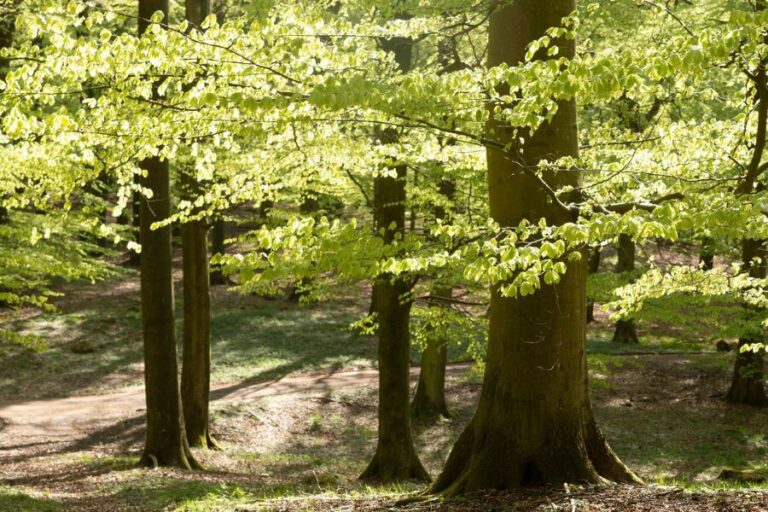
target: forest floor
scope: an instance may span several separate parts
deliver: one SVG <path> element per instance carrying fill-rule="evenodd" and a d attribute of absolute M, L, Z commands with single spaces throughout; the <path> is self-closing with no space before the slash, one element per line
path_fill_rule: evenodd
<path fill-rule="evenodd" d="M 302 308 L 287 301 L 238 296 L 219 287 L 214 292 L 212 427 L 224 451 L 195 451 L 208 472 L 137 469 L 143 437 L 143 406 L 141 350 L 136 276 L 128 275 L 105 284 L 69 286 L 67 296 L 56 301 L 61 311 L 55 315 L 28 312 L 4 320 L 21 332 L 43 336 L 49 343 L 46 351 L 4 347 L 0 353 L 0 511 L 92 511 L 219 510 L 322 511 L 329 510 L 504 511 L 523 510 L 606 511 L 613 510 L 768 511 L 768 484 L 725 482 L 716 478 L 723 468 L 768 470 L 768 411 L 724 403 L 734 353 L 717 353 L 704 332 L 684 335 L 669 326 L 640 322 L 641 346 L 617 346 L 610 342 L 610 324 L 603 313 L 590 329 L 589 360 L 596 414 L 616 452 L 651 485 L 644 487 L 614 486 L 602 488 L 572 487 L 511 494 L 485 494 L 460 500 L 422 502 L 395 510 L 395 501 L 421 489 L 416 485 L 376 487 L 355 480 L 372 454 L 376 440 L 376 403 L 375 340 L 353 334 L 347 327 L 365 307 L 361 301 L 339 299 L 332 303 Z M 417 446 L 426 468 L 435 476 L 475 405 L 481 385 L 470 364 L 452 364 L 447 386 L 453 419 L 415 425 Z M 456 349 L 453 360 L 466 357 Z"/>

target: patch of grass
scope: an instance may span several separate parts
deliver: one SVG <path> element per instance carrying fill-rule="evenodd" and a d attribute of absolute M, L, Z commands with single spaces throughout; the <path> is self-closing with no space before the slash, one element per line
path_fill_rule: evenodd
<path fill-rule="evenodd" d="M 64 510 L 60 503 L 50 499 L 30 496 L 15 488 L 0 484 L 0 510 L 4 511 L 25 512 L 56 512 Z"/>

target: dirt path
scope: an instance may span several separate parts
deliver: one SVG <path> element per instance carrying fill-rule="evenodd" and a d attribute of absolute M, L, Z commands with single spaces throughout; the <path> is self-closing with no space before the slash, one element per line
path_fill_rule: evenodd
<path fill-rule="evenodd" d="M 145 400 L 143 387 L 133 387 L 117 393 L 15 403 L 0 406 L 0 448 L 9 440 L 21 438 L 31 444 L 68 442 L 75 441 L 104 426 L 119 420 L 143 415 Z M 331 392 L 347 389 L 369 388 L 375 386 L 378 373 L 373 369 L 317 375 L 304 375 L 254 383 L 245 382 L 213 386 L 211 394 L 212 403 L 219 405 L 225 403 L 235 404 L 267 397 L 302 394 L 306 399 L 327 397 Z M 457 376 L 465 372 L 469 366 L 463 364 L 450 366 L 448 370 L 449 376 Z M 411 368 L 411 380 L 418 378 L 418 368 Z"/>

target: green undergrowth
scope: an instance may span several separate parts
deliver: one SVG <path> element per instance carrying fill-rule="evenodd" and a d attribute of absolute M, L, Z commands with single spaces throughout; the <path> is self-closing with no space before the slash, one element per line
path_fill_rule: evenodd
<path fill-rule="evenodd" d="M 23 512 L 57 512 L 65 510 L 59 502 L 45 497 L 33 497 L 20 490 L 0 483 L 0 510 L 4 511 Z"/>

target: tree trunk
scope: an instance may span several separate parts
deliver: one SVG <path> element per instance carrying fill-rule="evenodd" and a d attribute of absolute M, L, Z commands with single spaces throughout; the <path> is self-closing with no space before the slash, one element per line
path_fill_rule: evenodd
<path fill-rule="evenodd" d="M 601 260 L 601 247 L 597 247 L 589 251 L 588 273 L 591 275 L 598 274 Z M 594 300 L 587 300 L 587 323 L 591 323 L 595 321 L 594 314 Z"/>
<path fill-rule="evenodd" d="M 441 417 L 450 418 L 445 397 L 445 379 L 447 359 L 447 347 L 445 341 L 437 338 L 433 335 L 428 338 L 426 346 L 422 352 L 420 374 L 415 395 L 411 405 L 411 413 L 413 417 L 433 420 Z M 455 198 L 456 186 L 453 180 L 443 179 L 440 184 L 440 193 L 447 199 L 451 201 Z M 453 294 L 453 286 L 435 285 L 431 294 L 439 298 L 451 298 Z M 445 208 L 437 207 L 435 211 L 435 218 L 448 221 L 450 217 Z M 446 307 L 439 302 L 431 303 L 431 307 Z"/>
<path fill-rule="evenodd" d="M 618 255 L 618 259 L 615 271 L 618 273 L 628 273 L 634 271 L 635 267 L 635 244 L 631 237 L 625 234 L 621 234 L 618 238 L 617 251 Z M 619 343 L 638 344 L 639 340 L 633 319 L 621 319 L 617 321 L 612 341 Z"/>
<path fill-rule="evenodd" d="M 479 403 L 474 416 L 453 448 L 443 471 L 431 490 L 448 495 L 461 494 L 480 489 L 506 489 L 529 485 L 574 482 L 600 483 L 606 479 L 624 482 L 638 482 L 638 478 L 620 462 L 607 445 L 595 423 L 589 400 L 586 359 L 586 258 L 568 264 L 568 271 L 557 285 L 545 286 L 532 296 L 513 298 L 502 297 L 497 286 L 492 289 L 486 370 Z M 549 160 L 578 153 L 575 101 L 562 101 L 554 118 L 518 147 L 517 137 L 510 128 L 492 119 L 488 126 L 488 137 L 510 145 L 519 158 L 510 158 L 499 150 L 488 147 L 488 172 L 491 216 L 503 226 L 516 226 L 524 218 L 536 223 L 543 216 L 551 226 L 573 221 L 571 215 L 553 204 L 537 181 L 522 170 L 521 165 L 533 166 L 544 158 Z M 557 25 L 575 9 L 574 0 L 555 0 L 544 3 L 537 0 L 519 0 L 495 10 L 490 19 L 489 40 L 489 67 L 504 63 L 515 65 L 523 60 L 528 43 L 544 35 L 547 29 Z M 578 172 L 545 173 L 544 178 L 552 188 L 580 185 Z M 561 55 L 572 57 L 576 48 L 573 41 L 557 41 Z"/>
<path fill-rule="evenodd" d="M 378 352 L 379 377 L 378 434 L 377 448 L 372 460 L 361 475 L 361 479 L 382 482 L 394 482 L 408 480 L 429 481 L 429 476 L 419 460 L 413 441 L 409 403 L 410 393 L 410 316 L 412 283 L 402 276 L 383 275 L 376 279 L 373 286 L 373 308 L 377 316 L 379 329 Z M 374 229 L 383 231 L 384 242 L 389 244 L 405 232 L 405 211 L 407 166 L 396 165 L 396 176 L 377 176 L 374 188 Z M 381 42 L 385 48 L 393 53 L 402 71 L 410 70 L 413 42 L 403 37 Z M 381 133 L 382 143 L 396 143 L 398 136 L 397 130 L 387 129 Z"/>
<path fill-rule="evenodd" d="M 218 448 L 209 430 L 209 405 L 211 356 L 210 333 L 210 294 L 208 256 L 207 224 L 201 220 L 186 223 L 182 226 L 184 322 L 183 333 L 183 361 L 181 383 L 182 401 L 188 442 L 192 447 Z"/>
<path fill-rule="evenodd" d="M 226 250 L 225 246 L 226 234 L 226 222 L 222 219 L 216 219 L 213 224 L 211 247 L 211 253 L 214 255 L 220 255 L 224 254 Z M 224 285 L 229 284 L 221 269 L 217 267 L 210 274 L 210 285 Z"/>
<path fill-rule="evenodd" d="M 428 339 L 425 347 L 421 354 L 421 364 L 419 378 L 415 395 L 411 405 L 411 414 L 415 418 L 434 420 L 440 417 L 450 418 L 445 396 L 445 381 L 447 358 L 447 347 L 445 341 L 431 334 Z M 454 289 L 449 286 L 437 286 L 433 288 L 433 296 L 450 299 Z M 429 307 L 444 308 L 447 306 L 434 302 Z"/>
<path fill-rule="evenodd" d="M 188 443 L 193 447 L 219 448 L 210 433 L 209 424 L 209 406 L 211 351 L 210 334 L 210 293 L 208 239 L 208 224 L 204 218 L 183 224 L 182 229 L 184 296 L 183 362 L 181 388 Z M 209 0 L 186 0 L 186 19 L 194 26 L 199 27 L 210 11 Z M 188 200 L 192 202 L 203 193 L 202 186 L 193 174 L 193 170 L 186 170 L 182 175 L 182 190 Z"/>
<path fill-rule="evenodd" d="M 710 238 L 705 238 L 701 241 L 700 252 L 700 262 L 704 270 L 708 271 L 714 269 L 714 258 L 715 254 L 714 247 L 714 241 Z"/>
<path fill-rule="evenodd" d="M 153 223 L 166 219 L 170 214 L 171 204 L 168 162 L 155 157 L 141 162 L 141 168 L 148 174 L 140 179 L 142 186 L 151 191 L 151 198 L 142 197 L 140 201 L 140 222 L 142 246 L 141 273 L 142 324 L 144 343 L 144 363 L 147 418 L 146 443 L 140 463 L 150 466 L 175 466 L 186 468 L 199 467 L 190 453 L 186 438 L 179 388 L 175 331 L 174 302 L 172 269 L 171 226 L 166 226 L 156 230 L 150 229 Z M 146 20 L 158 9 L 168 14 L 168 0 L 141 0 L 139 4 L 140 34 L 147 28 Z"/>
<path fill-rule="evenodd" d="M 409 480 L 429 481 L 429 476 L 419 460 L 413 441 L 409 403 L 410 393 L 409 377 L 410 373 L 410 335 L 411 283 L 402 277 L 384 275 L 375 280 L 373 289 L 374 307 L 379 327 L 378 354 L 379 373 L 378 440 L 375 455 L 359 478 L 380 482 L 393 482 Z M 403 233 L 405 225 L 405 201 L 406 167 L 401 165 L 397 167 L 397 177 L 378 177 L 374 205 L 376 219 L 375 228 L 383 227 L 385 243 L 392 243 L 397 233 Z M 388 228 L 394 223 L 395 229 Z"/>
<path fill-rule="evenodd" d="M 141 197 L 140 208 L 142 249 L 141 272 L 142 322 L 144 342 L 145 384 L 147 414 L 146 443 L 141 463 L 151 466 L 176 466 L 188 469 L 197 465 L 189 453 L 182 414 L 178 377 L 172 275 L 171 227 L 167 226 L 153 231 L 151 225 L 170 216 L 170 199 L 168 162 L 153 158 L 142 162 L 142 167 L 148 174 L 142 181 L 142 185 L 152 191 L 152 199 Z"/>
<path fill-rule="evenodd" d="M 726 397 L 729 402 L 757 406 L 768 406 L 768 397 L 765 392 L 764 379 L 764 351 L 755 352 L 751 351 L 741 352 L 741 348 L 745 345 L 762 342 L 764 338 L 763 333 L 756 333 L 739 338 L 735 365 L 731 385 Z M 742 259 L 749 272 L 750 276 L 761 279 L 766 277 L 766 259 L 768 259 L 768 251 L 763 241 L 745 240 L 742 247 Z M 754 258 L 762 258 L 758 264 L 753 263 Z"/>

